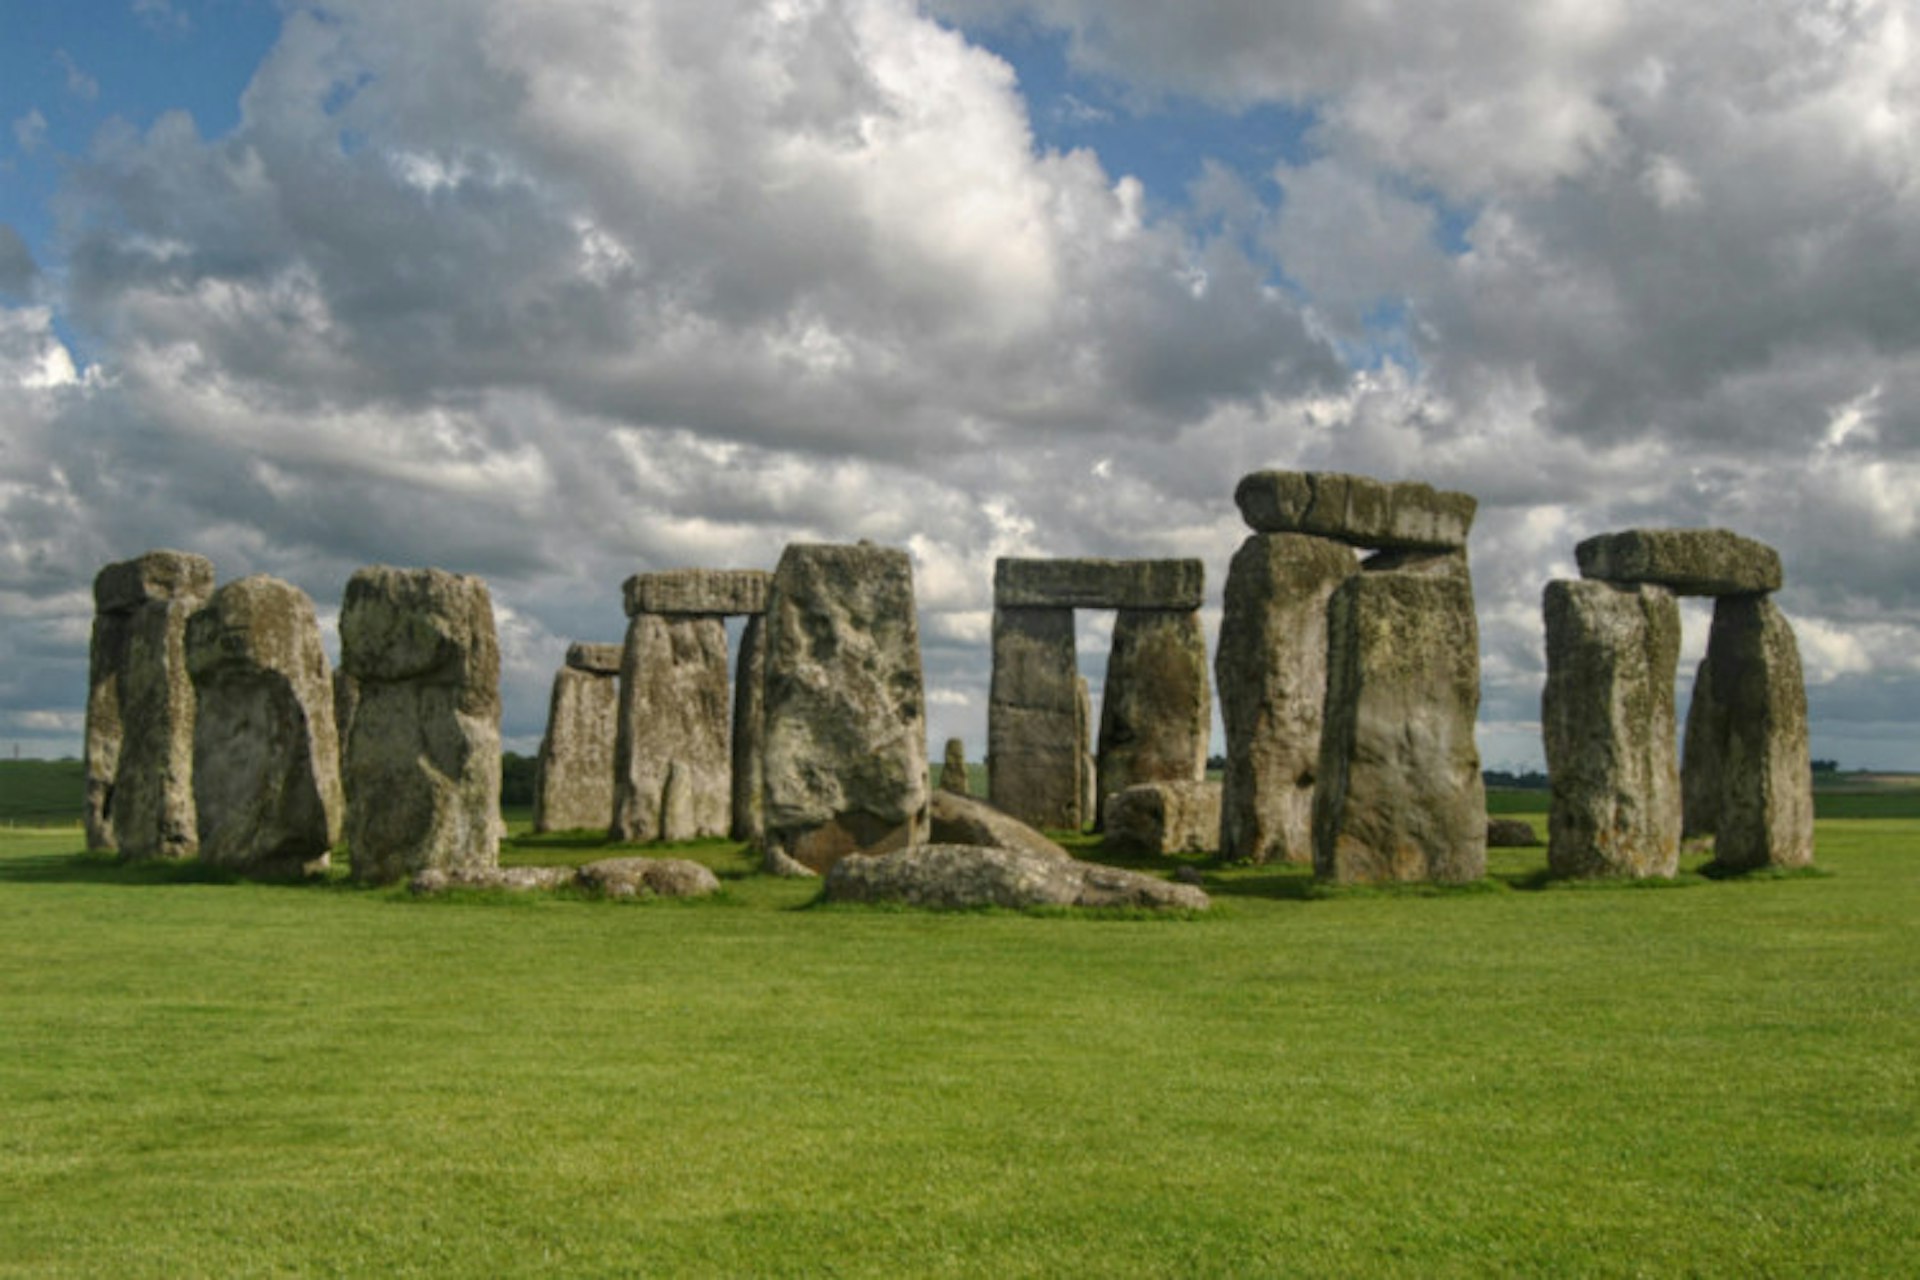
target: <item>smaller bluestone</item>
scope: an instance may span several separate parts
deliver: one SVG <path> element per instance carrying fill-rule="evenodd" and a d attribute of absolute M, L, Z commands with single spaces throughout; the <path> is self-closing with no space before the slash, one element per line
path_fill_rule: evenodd
<path fill-rule="evenodd" d="M 960 738 L 949 738 L 945 745 L 943 762 L 939 780 L 939 789 L 948 792 L 964 796 L 971 793 L 964 751 L 964 744 Z"/>

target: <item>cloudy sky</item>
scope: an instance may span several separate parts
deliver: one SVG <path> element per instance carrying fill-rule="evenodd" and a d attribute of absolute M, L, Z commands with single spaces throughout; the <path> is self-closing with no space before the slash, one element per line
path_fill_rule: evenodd
<path fill-rule="evenodd" d="M 1290 466 L 1422 479 L 1481 498 L 1472 547 L 1483 644 L 1482 750 L 1489 766 L 1539 762 L 1540 594 L 1585 534 L 1634 525 L 1725 525 L 1780 547 L 1810 686 L 1815 754 L 1853 766 L 1920 768 L 1920 46 L 1912 0 L 1431 0 L 1423 5 L 1161 0 L 341 0 L 88 0 L 0 5 L 0 739 L 29 755 L 78 752 L 93 572 L 154 545 L 203 551 L 223 578 L 270 571 L 309 590 L 330 625 L 346 577 L 361 563 L 434 564 L 487 577 L 504 636 L 508 742 L 530 750 L 567 640 L 619 638 L 621 579 L 648 568 L 770 566 L 786 541 L 874 539 L 914 555 L 934 733 L 984 745 L 992 561 L 1004 555 L 1203 556 L 1213 601 L 1241 528 L 1230 495 L 1246 470 Z M 1105 620 L 1083 621 L 1083 669 L 1099 677 Z M 1686 670 L 1704 642 L 1705 613 L 1690 610 Z"/>

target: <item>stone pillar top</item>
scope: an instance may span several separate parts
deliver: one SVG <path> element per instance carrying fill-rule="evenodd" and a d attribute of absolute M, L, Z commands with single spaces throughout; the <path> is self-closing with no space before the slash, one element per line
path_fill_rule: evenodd
<path fill-rule="evenodd" d="M 1681 595 L 1718 596 L 1767 593 L 1779 590 L 1784 577 L 1778 552 L 1767 545 L 1724 529 L 1632 529 L 1590 537 L 1576 545 L 1576 557 L 1582 577 L 1629 584 L 1640 583 L 1664 586 Z"/>
<path fill-rule="evenodd" d="M 623 646 L 619 644 L 609 644 L 576 642 L 569 646 L 565 659 L 565 666 L 572 669 L 599 675 L 618 675 L 623 652 Z"/>
<path fill-rule="evenodd" d="M 625 611 L 630 617 L 645 613 L 677 615 L 751 615 L 764 613 L 771 574 L 763 570 L 682 569 L 633 575 L 623 585 Z"/>
<path fill-rule="evenodd" d="M 214 572 L 210 559 L 195 554 L 163 549 L 150 551 L 133 559 L 106 565 L 97 575 L 94 584 L 96 607 L 102 613 L 129 612 L 148 602 L 181 599 L 196 603 L 204 600 L 213 592 Z"/>
<path fill-rule="evenodd" d="M 1236 488 L 1235 500 L 1246 522 L 1256 531 L 1312 534 L 1370 549 L 1449 550 L 1465 547 L 1478 502 L 1469 494 L 1439 490 L 1418 481 L 1387 482 L 1363 476 L 1325 472 L 1261 471 L 1243 477 Z"/>
<path fill-rule="evenodd" d="M 995 562 L 995 606 L 1001 608 L 1071 608 L 1196 610 L 1202 605 L 1204 591 L 1204 565 L 1199 559 L 1125 560 L 1079 558 L 1002 558 Z"/>

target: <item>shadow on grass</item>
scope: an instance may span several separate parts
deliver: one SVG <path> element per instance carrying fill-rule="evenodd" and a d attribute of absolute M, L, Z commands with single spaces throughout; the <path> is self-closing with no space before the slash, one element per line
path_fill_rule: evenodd
<path fill-rule="evenodd" d="M 80 852 L 60 854 L 24 855 L 0 859 L 0 883 L 156 885 L 241 883 L 246 879 L 229 869 L 215 866 L 196 859 L 129 862 L 110 852 Z"/>

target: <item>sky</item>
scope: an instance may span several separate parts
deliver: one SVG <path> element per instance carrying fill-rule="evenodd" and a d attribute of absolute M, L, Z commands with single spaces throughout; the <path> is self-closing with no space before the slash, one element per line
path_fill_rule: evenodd
<path fill-rule="evenodd" d="M 1479 742 L 1489 768 L 1540 764 L 1541 592 L 1588 534 L 1636 526 L 1725 526 L 1778 547 L 1809 688 L 1813 754 L 1851 768 L 1920 769 L 1920 53 L 1917 3 L 1864 0 L 1435 0 L 1419 5 L 1190 0 L 436 0 L 313 4 L 259 0 L 0 0 L 0 736 L 24 756 L 79 752 L 94 572 L 154 546 L 208 554 L 221 580 L 271 572 L 313 595 L 330 638 L 344 581 L 361 564 L 435 565 L 487 578 L 501 632 L 507 745 L 532 750 L 567 642 L 618 640 L 624 577 L 674 567 L 771 567 L 788 541 L 873 539 L 913 555 L 932 735 L 984 750 L 993 559 L 1009 555 L 1203 558 L 1213 635 L 1225 565 L 1246 532 L 1230 499 L 1239 476 L 1264 467 L 1348 471 L 1472 492 L 1481 501 L 1471 545 L 1484 673 Z M 1109 616 L 1082 617 L 1082 668 L 1099 684 Z M 1707 609 L 1687 604 L 1682 690 L 1705 643 Z"/>

